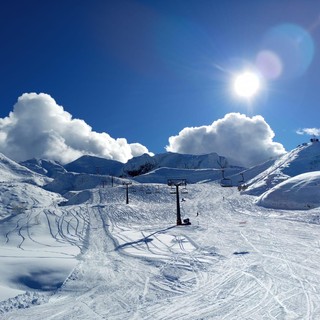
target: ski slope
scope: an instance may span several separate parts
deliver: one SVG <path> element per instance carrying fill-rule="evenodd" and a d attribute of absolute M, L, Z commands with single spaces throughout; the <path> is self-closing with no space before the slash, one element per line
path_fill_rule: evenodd
<path fill-rule="evenodd" d="M 213 182 L 187 185 L 188 194 L 181 194 L 181 206 L 182 218 L 190 217 L 192 224 L 188 226 L 175 226 L 176 216 L 175 196 L 165 184 L 136 184 L 129 188 L 129 204 L 125 205 L 125 189 L 121 186 L 86 189 L 68 201 L 73 205 L 58 206 L 59 199 L 51 199 L 51 204 L 45 203 L 8 217 L 0 222 L 0 253 L 2 261 L 0 281 L 2 297 L 0 308 L 0 319 L 197 319 L 320 319 L 320 259 L 319 224 L 320 210 L 316 208 L 307 211 L 281 210 L 269 209 L 257 206 L 253 196 L 239 194 L 235 188 L 223 188 Z"/>

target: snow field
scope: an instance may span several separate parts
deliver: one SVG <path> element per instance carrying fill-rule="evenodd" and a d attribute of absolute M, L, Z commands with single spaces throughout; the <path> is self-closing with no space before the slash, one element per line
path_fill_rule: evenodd
<path fill-rule="evenodd" d="M 170 194 L 168 186 L 151 184 L 129 186 L 129 204 L 125 205 L 125 190 L 122 186 L 86 190 L 86 197 L 75 195 L 70 206 L 38 208 L 22 215 L 16 215 L 0 224 L 2 238 L 0 252 L 7 262 L 17 253 L 14 261 L 18 267 L 11 273 L 16 275 L 24 269 L 18 261 L 24 255 L 36 260 L 31 266 L 39 271 L 39 257 L 48 256 L 57 263 L 52 267 L 64 274 L 66 279 L 57 291 L 54 286 L 58 287 L 56 276 L 45 282 L 39 280 L 50 265 L 42 264 L 43 272 L 38 274 L 38 282 L 49 288 L 54 294 L 42 299 L 38 297 L 40 305 L 27 304 L 30 294 L 23 295 L 12 300 L 3 303 L 9 311 L 0 316 L 5 319 L 191 319 L 320 319 L 319 248 L 319 225 L 302 222 L 320 214 L 318 209 L 303 211 L 279 211 L 255 206 L 253 196 L 240 195 L 235 188 L 222 188 L 214 183 L 187 185 L 188 194 L 181 195 L 181 218 L 190 218 L 192 226 L 175 226 L 176 218 L 175 194 Z M 0 278 L 12 291 L 18 282 L 4 282 L 9 275 Z M 13 306 L 20 300 L 25 299 L 24 310 L 18 310 Z M 29 284 L 29 289 L 25 286 L 21 290 L 33 291 Z"/>

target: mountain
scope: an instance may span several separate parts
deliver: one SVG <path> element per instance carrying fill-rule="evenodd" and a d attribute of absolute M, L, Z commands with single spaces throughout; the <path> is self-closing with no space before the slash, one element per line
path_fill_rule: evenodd
<path fill-rule="evenodd" d="M 189 169 L 221 169 L 221 166 L 226 167 L 224 168 L 230 167 L 226 158 L 213 153 L 202 155 L 179 154 L 177 153 L 168 152 L 166 153 L 158 154 L 152 157 L 146 154 L 139 157 L 132 158 L 124 165 L 123 169 L 123 173 L 130 176 L 136 176 L 147 173 L 153 170 L 160 168 L 166 168 Z"/>
<path fill-rule="evenodd" d="M 64 173 L 66 171 L 71 172 L 92 174 L 116 176 L 121 177 L 133 177 L 148 173 L 153 170 L 166 167 L 168 168 L 191 169 L 207 169 L 236 168 L 229 165 L 227 159 L 214 153 L 203 155 L 197 155 L 179 154 L 169 152 L 152 156 L 145 154 L 131 159 L 125 164 L 117 161 L 88 155 L 81 157 L 68 164 L 63 167 L 58 163 L 53 161 L 41 160 L 32 159 L 21 163 L 23 165 L 36 172 L 52 177 L 60 173 Z"/>
<path fill-rule="evenodd" d="M 317 145 L 309 145 L 297 149 L 288 156 L 246 170 L 233 167 L 224 168 L 226 174 L 234 175 L 235 181 L 240 177 L 246 178 L 262 171 L 271 174 L 286 172 L 287 179 L 259 197 L 241 193 L 235 188 L 222 188 L 219 183 L 221 176 L 221 168 L 182 168 L 187 163 L 200 167 L 203 163 L 197 157 L 186 158 L 169 154 L 162 163 L 180 168 L 160 167 L 136 176 L 130 180 L 96 173 L 58 172 L 53 179 L 32 171 L 0 155 L 0 318 L 4 320 L 83 319 L 154 319 L 262 319 L 266 317 L 282 319 L 320 319 L 320 310 L 317 306 L 320 292 L 319 273 L 320 255 L 319 251 L 320 199 L 318 188 L 320 181 L 320 171 L 309 171 L 317 168 Z M 167 178 L 187 178 L 190 184 L 179 189 L 181 196 L 179 203 L 175 192 L 167 184 Z M 139 159 L 131 169 L 137 169 L 153 160 L 146 156 Z M 179 207 L 182 219 L 190 219 L 191 225 L 176 225 Z M 290 169 L 292 174 L 306 169 L 310 172 L 289 178 Z M 83 161 L 82 167 L 92 163 L 90 157 Z M 36 161 L 35 168 L 41 170 L 42 162 Z M 212 163 L 223 159 L 214 157 Z M 124 187 L 123 182 L 132 182 Z"/>
<path fill-rule="evenodd" d="M 54 177 L 58 175 L 58 174 L 65 173 L 66 169 L 58 162 L 53 160 L 37 159 L 34 158 L 26 161 L 20 162 L 21 165 L 28 168 L 29 169 L 40 174 L 45 175 L 49 177 Z"/>
<path fill-rule="evenodd" d="M 117 161 L 93 156 L 85 155 L 66 165 L 64 167 L 67 171 L 72 172 L 83 173 L 94 174 L 111 175 L 118 176 L 122 174 L 123 163 Z"/>
<path fill-rule="evenodd" d="M 132 178 L 134 180 L 141 183 L 159 183 L 166 184 L 169 179 L 186 179 L 188 184 L 193 183 L 205 182 L 214 181 L 220 181 L 222 177 L 221 169 L 215 169 L 211 168 L 205 169 L 181 169 L 165 167 L 160 168 L 156 169 L 149 172 Z M 240 168 L 234 167 L 224 169 L 225 175 L 233 175 L 241 170 Z"/>
<path fill-rule="evenodd" d="M 32 185 L 35 198 L 28 192 L 29 205 L 16 207 L 13 214 L 0 221 L 0 318 L 4 320 L 15 319 L 23 320 L 64 319 L 112 319 L 116 320 L 139 319 L 244 319 L 262 319 L 269 314 L 270 318 L 289 319 L 320 319 L 320 309 L 315 307 L 319 300 L 319 209 L 281 211 L 256 205 L 254 196 L 240 194 L 236 188 L 223 188 L 215 182 L 188 184 L 187 191 L 181 190 L 180 212 L 183 219 L 190 218 L 191 225 L 176 225 L 177 209 L 176 196 L 166 184 L 155 185 L 146 179 L 144 185 L 134 181 L 129 188 L 130 203 L 126 204 L 126 189 L 120 184 L 104 187 L 88 183 L 100 179 L 98 175 L 73 173 L 69 172 L 57 176 L 62 186 L 71 182 L 76 190 L 65 206 L 59 206 L 62 197 Z M 14 189 L 8 189 L 1 199 L 2 204 L 15 194 L 23 195 L 28 184 L 19 182 Z M 195 175 L 209 169 L 170 169 L 170 175 L 175 176 L 184 170 Z M 311 177 L 305 177 L 299 181 L 308 181 Z M 159 168 L 155 170 L 166 170 L 170 168 Z"/>
<path fill-rule="evenodd" d="M 70 191 L 75 191 L 104 185 L 111 185 L 113 179 L 116 184 L 116 177 L 125 177 L 132 178 L 136 181 L 141 183 L 148 182 L 166 184 L 169 178 L 176 178 L 187 179 L 187 183 L 196 183 L 198 182 L 220 180 L 222 176 L 221 169 L 222 166 L 226 176 L 236 174 L 244 168 L 229 166 L 226 158 L 219 156 L 215 153 L 204 155 L 198 155 L 178 154 L 170 153 L 159 154 L 152 157 L 147 154 L 137 157 L 131 159 L 125 164 L 116 161 L 90 156 L 84 156 L 63 167 L 69 172 L 62 175 L 56 176 L 55 180 L 46 186 L 46 189 L 64 194 Z"/>
<path fill-rule="evenodd" d="M 49 182 L 51 180 L 41 174 L 36 173 L 10 159 L 4 155 L 0 153 L 0 183 L 5 182 L 24 182 L 32 184 L 41 186 Z"/>
<path fill-rule="evenodd" d="M 16 215 L 23 214 L 32 208 L 51 205 L 53 201 L 58 199 L 63 200 L 58 194 L 46 191 L 41 187 L 51 182 L 52 179 L 40 174 L 34 172 L 21 165 L 1 154 L 0 155 L 0 220 Z"/>
<path fill-rule="evenodd" d="M 244 193 L 258 196 L 282 182 L 290 178 L 298 175 L 304 173 L 316 171 L 320 171 L 320 143 L 315 140 L 314 142 L 301 145 L 281 157 L 274 162 L 274 164 L 250 180 L 246 184 L 247 188 Z"/>

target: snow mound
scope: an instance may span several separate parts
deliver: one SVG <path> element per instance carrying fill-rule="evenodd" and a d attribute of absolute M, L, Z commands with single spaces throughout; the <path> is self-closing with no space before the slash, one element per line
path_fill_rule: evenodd
<path fill-rule="evenodd" d="M 312 172 L 301 174 L 292 178 L 290 178 L 267 191 L 259 197 L 257 204 L 264 207 L 278 209 L 301 210 L 306 210 L 314 208 L 320 206 L 320 171 L 315 171 L 317 172 Z"/>

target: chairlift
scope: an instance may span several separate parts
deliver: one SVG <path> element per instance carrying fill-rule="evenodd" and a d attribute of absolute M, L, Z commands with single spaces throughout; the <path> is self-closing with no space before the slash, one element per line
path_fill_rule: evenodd
<path fill-rule="evenodd" d="M 240 183 L 240 184 L 246 181 L 244 179 L 244 174 L 242 173 L 240 173 L 241 177 L 241 179 L 237 182 Z"/>
<path fill-rule="evenodd" d="M 170 194 L 176 194 L 176 188 L 172 185 L 170 188 Z"/>
<path fill-rule="evenodd" d="M 224 178 L 220 181 L 220 185 L 223 187 L 232 187 L 232 182 L 230 178 Z"/>
<path fill-rule="evenodd" d="M 186 187 L 185 187 L 181 189 L 181 194 L 188 194 L 188 191 Z"/>

